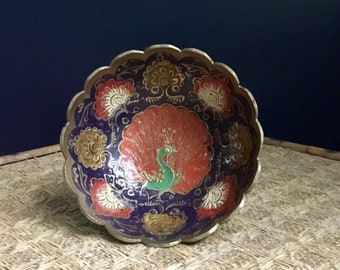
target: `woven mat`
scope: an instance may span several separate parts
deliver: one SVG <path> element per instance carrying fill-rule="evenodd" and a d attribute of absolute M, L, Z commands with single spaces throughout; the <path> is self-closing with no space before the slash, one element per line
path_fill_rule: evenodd
<path fill-rule="evenodd" d="M 62 175 L 63 157 L 58 153 L 1 166 L 0 171 L 0 269 L 170 269 L 310 269 L 340 269 L 340 162 L 272 146 L 265 145 L 261 153 L 262 173 L 247 196 L 245 206 L 234 214 L 212 235 L 200 242 L 192 245 L 182 244 L 169 248 L 152 248 L 139 244 L 123 244 L 112 238 L 103 227 L 90 223 L 79 210 L 75 197 L 63 181 Z"/>

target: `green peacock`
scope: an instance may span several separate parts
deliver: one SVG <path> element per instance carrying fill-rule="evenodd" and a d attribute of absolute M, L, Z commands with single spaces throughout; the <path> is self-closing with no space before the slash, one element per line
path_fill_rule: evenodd
<path fill-rule="evenodd" d="M 170 188 L 175 184 L 175 174 L 172 168 L 169 167 L 164 161 L 164 157 L 173 155 L 177 152 L 174 146 L 165 145 L 157 150 L 157 162 L 160 168 L 159 172 L 154 171 L 153 173 L 148 173 L 150 174 L 144 173 L 142 174 L 145 179 L 147 180 L 145 184 L 144 185 L 146 188 L 159 190 L 160 192 L 164 192 L 171 189 Z"/>

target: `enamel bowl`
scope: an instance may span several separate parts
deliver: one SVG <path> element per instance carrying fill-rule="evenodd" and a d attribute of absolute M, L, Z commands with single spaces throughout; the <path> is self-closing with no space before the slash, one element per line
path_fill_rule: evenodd
<path fill-rule="evenodd" d="M 206 53 L 195 49 L 179 49 L 170 45 L 154 45 L 143 51 L 128 51 L 116 57 L 109 66 L 102 67 L 94 71 L 85 82 L 84 90 L 76 95 L 69 105 L 66 124 L 62 131 L 60 144 L 66 160 L 64 170 L 66 182 L 77 195 L 81 209 L 91 221 L 103 225 L 116 238 L 122 241 L 132 243 L 142 242 L 149 246 L 167 247 L 182 242 L 195 242 L 212 233 L 237 207 L 259 171 L 258 155 L 263 139 L 263 133 L 257 118 L 257 106 L 250 92 L 241 86 L 235 73 L 226 65 L 213 62 Z"/>

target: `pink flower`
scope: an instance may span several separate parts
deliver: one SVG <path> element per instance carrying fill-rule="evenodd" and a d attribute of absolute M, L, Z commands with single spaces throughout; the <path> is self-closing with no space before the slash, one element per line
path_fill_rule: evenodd
<path fill-rule="evenodd" d="M 118 197 L 114 193 L 111 187 L 107 183 L 104 179 L 96 179 L 92 178 L 91 181 L 92 185 L 90 193 L 93 203 L 93 207 L 94 211 L 97 215 L 110 216 L 118 218 L 122 218 L 127 219 L 129 218 L 132 211 L 132 209 L 128 206 Z"/>
<path fill-rule="evenodd" d="M 128 81 L 119 80 L 117 81 L 110 79 L 110 80 L 98 82 L 96 86 L 96 90 L 94 107 L 97 117 L 106 120 L 111 117 L 114 113 L 119 107 L 127 102 L 132 93 L 136 92 L 136 91 L 132 83 Z"/>
<path fill-rule="evenodd" d="M 218 183 L 209 189 L 203 200 L 203 202 L 199 208 L 197 209 L 197 213 L 198 219 L 213 218 L 218 215 L 224 214 L 233 208 L 235 204 L 234 200 L 235 198 L 235 190 L 237 179 L 235 175 L 230 176 L 226 176 L 223 181 Z"/>
<path fill-rule="evenodd" d="M 194 90 L 199 98 L 205 103 L 205 106 L 217 112 L 222 114 L 223 116 L 227 115 L 231 113 L 231 91 L 228 85 L 226 78 L 223 78 L 215 76 L 210 77 L 205 75 L 200 78 L 195 78 L 193 81 L 194 86 Z"/>

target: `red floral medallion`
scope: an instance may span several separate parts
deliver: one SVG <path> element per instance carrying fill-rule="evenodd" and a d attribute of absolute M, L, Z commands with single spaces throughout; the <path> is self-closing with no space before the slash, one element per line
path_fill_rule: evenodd
<path fill-rule="evenodd" d="M 130 217 L 132 210 L 129 206 L 126 206 L 124 202 L 114 194 L 112 189 L 107 183 L 104 179 L 91 179 L 92 186 L 90 193 L 93 203 L 93 209 L 97 215 L 110 216 L 118 218 L 122 218 L 126 219 Z"/>
<path fill-rule="evenodd" d="M 136 92 L 136 91 L 133 85 L 130 81 L 116 80 L 111 79 L 106 81 L 101 81 L 96 84 L 96 92 L 95 96 L 96 100 L 94 104 L 95 111 L 98 118 L 106 120 L 111 117 L 118 108 L 123 104 L 127 102 L 132 93 Z"/>
<path fill-rule="evenodd" d="M 226 176 L 223 181 L 218 183 L 209 189 L 208 193 L 205 195 L 204 200 L 201 206 L 197 209 L 197 213 L 198 219 L 213 218 L 218 215 L 223 214 L 232 209 L 235 203 L 234 201 L 235 197 L 235 188 L 237 183 L 237 179 L 235 175 Z"/>
<path fill-rule="evenodd" d="M 231 113 L 231 91 L 228 85 L 226 78 L 222 78 L 217 76 L 205 76 L 205 75 L 200 78 L 196 78 L 193 80 L 194 90 L 200 99 L 204 102 L 206 106 L 219 113 L 225 116 Z"/>
<path fill-rule="evenodd" d="M 183 108 L 167 105 L 162 106 L 154 106 L 147 109 L 134 117 L 131 124 L 124 130 L 122 141 L 119 147 L 120 155 L 120 165 L 125 171 L 126 177 L 131 180 L 145 182 L 147 188 L 157 189 L 160 191 L 166 191 L 170 190 L 181 194 L 185 194 L 201 183 L 205 175 L 207 175 L 210 169 L 210 161 L 212 154 L 209 148 L 211 141 L 206 125 L 193 113 Z"/>

